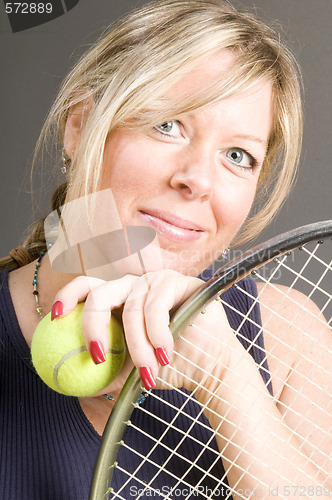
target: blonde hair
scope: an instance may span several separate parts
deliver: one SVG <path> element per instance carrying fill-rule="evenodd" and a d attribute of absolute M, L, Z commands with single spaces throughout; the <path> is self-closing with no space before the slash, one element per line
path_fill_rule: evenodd
<path fill-rule="evenodd" d="M 70 108 L 79 103 L 94 103 L 87 115 L 69 172 L 67 184 L 63 186 L 66 202 L 97 190 L 102 173 L 104 145 L 111 131 L 122 125 L 140 127 L 160 124 L 249 88 L 264 79 L 270 81 L 273 89 L 274 111 L 273 127 L 252 211 L 236 241 L 242 242 L 257 235 L 271 220 L 287 196 L 293 183 L 300 152 L 302 132 L 302 114 L 298 72 L 293 56 L 280 42 L 279 35 L 251 14 L 239 12 L 224 0 L 162 0 L 150 3 L 132 12 L 112 26 L 83 56 L 65 80 L 51 109 L 39 141 L 39 146 L 56 132 L 62 149 L 66 122 Z M 212 81 L 208 87 L 180 102 L 172 102 L 163 98 L 163 93 L 202 60 L 222 49 L 231 50 L 236 56 L 236 63 L 223 80 Z M 32 240 L 28 238 L 25 243 L 28 247 Z M 63 202 L 63 194 L 57 197 Z"/>

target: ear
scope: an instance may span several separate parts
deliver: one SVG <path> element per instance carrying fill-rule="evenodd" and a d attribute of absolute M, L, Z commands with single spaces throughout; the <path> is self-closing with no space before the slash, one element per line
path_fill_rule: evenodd
<path fill-rule="evenodd" d="M 67 154 L 68 158 L 72 158 L 75 152 L 77 145 L 79 141 L 81 132 L 84 127 L 89 116 L 91 110 L 93 106 L 93 99 L 90 97 L 70 107 L 69 110 L 64 133 L 64 148 Z"/>

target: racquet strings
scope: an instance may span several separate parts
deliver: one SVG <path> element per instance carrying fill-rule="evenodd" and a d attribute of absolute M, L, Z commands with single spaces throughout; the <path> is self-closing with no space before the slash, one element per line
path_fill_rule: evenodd
<path fill-rule="evenodd" d="M 242 324 L 252 322 L 257 332 L 257 338 L 252 339 L 247 346 L 248 350 L 254 347 L 261 350 L 261 361 L 256 368 L 266 373 L 266 386 L 273 389 L 273 396 L 286 426 L 290 426 L 297 447 L 307 462 L 313 464 L 320 490 L 311 491 L 303 490 L 304 495 L 328 497 L 331 493 L 327 484 L 332 468 L 331 424 L 332 420 L 332 336 L 330 331 L 332 314 L 331 263 L 326 256 L 330 255 L 330 240 L 323 242 L 313 242 L 282 256 L 254 271 L 249 278 L 256 280 L 259 292 L 257 298 L 239 285 L 234 285 L 239 293 L 246 295 L 247 304 L 251 304 L 246 312 L 236 311 L 240 318 L 240 325 L 234 333 L 240 340 Z M 252 478 L 257 481 L 257 489 L 241 490 L 241 479 L 254 473 L 249 460 L 245 468 L 239 458 L 247 451 L 232 442 L 232 434 L 226 440 L 222 434 L 222 424 L 233 425 L 229 416 L 231 408 L 222 415 L 220 427 L 212 431 L 204 414 L 205 410 L 195 399 L 195 393 L 199 386 L 190 393 L 172 386 L 160 376 L 157 380 L 158 384 L 173 390 L 179 395 L 179 407 L 165 397 L 165 391 L 151 391 L 148 397 L 149 404 L 136 405 L 135 412 L 140 414 L 139 418 L 129 420 L 127 425 L 149 442 L 149 451 L 143 453 L 124 437 L 120 447 L 135 458 L 136 465 L 129 473 L 120 453 L 115 472 L 121 475 L 121 485 L 115 489 L 113 482 L 106 498 L 120 498 L 127 500 L 125 492 L 130 486 L 133 498 L 247 498 L 263 497 L 263 491 L 276 492 L 277 486 L 264 481 L 264 477 Z M 302 352 L 298 363 L 305 363 L 305 375 L 301 369 L 301 383 L 297 382 L 296 391 L 292 387 L 292 381 L 298 367 L 294 360 L 294 350 Z M 253 318 L 252 311 L 259 303 L 264 324 L 265 349 L 256 342 L 262 331 L 261 324 Z M 159 431 L 152 435 L 134 422 L 148 420 L 152 428 L 156 427 Z M 294 481 L 288 486 L 290 495 L 300 494 L 301 482 L 297 483 L 295 474 Z M 229 487 L 226 471 L 237 469 L 237 483 Z M 194 318 L 189 327 L 199 329 L 202 336 L 212 336 L 204 327 L 204 320 L 198 327 Z M 215 436 L 220 433 L 224 449 L 216 449 Z M 275 299 L 271 302 L 260 299 L 269 293 L 273 289 Z M 225 459 L 225 449 L 233 446 L 232 460 Z M 281 390 L 289 393 L 283 404 L 278 402 Z M 224 301 L 223 294 L 216 298 L 225 307 L 236 308 Z M 207 307 L 198 313 L 208 320 L 210 312 Z M 328 427 L 326 421 L 322 422 L 322 412 L 330 416 Z M 155 406 L 164 407 L 164 411 L 154 414 Z M 192 346 L 202 354 L 206 355 L 202 346 Z M 220 335 L 216 334 L 212 341 L 220 343 Z M 257 448 L 270 445 L 257 441 Z M 289 335 L 292 335 L 292 349 L 289 349 Z M 304 472 L 300 466 L 298 472 L 299 479 Z M 186 409 L 196 407 L 194 415 Z M 185 427 L 178 424 L 181 419 L 186 421 Z M 274 369 L 271 380 L 268 366 Z M 246 393 L 240 393 L 238 398 L 247 398 Z M 184 336 L 179 342 L 191 342 Z M 309 432 L 315 433 L 315 439 L 310 439 Z M 185 357 L 179 352 L 175 351 L 174 356 Z M 213 364 L 221 363 L 219 359 L 212 359 Z M 299 411 L 303 404 L 306 409 L 304 413 Z M 191 363 L 191 359 L 183 359 L 183 363 Z M 220 457 L 223 457 L 223 467 L 220 467 Z M 296 463 L 291 463 L 294 471 L 297 467 Z M 240 430 L 234 427 L 234 436 Z M 218 397 L 222 398 L 222 391 L 218 391 Z M 178 468 L 173 465 L 176 461 L 180 464 Z M 171 364 L 168 370 L 176 370 Z M 187 453 L 191 447 L 194 453 Z M 206 377 L 214 376 L 206 372 Z M 203 458 L 208 454 L 208 462 Z"/>

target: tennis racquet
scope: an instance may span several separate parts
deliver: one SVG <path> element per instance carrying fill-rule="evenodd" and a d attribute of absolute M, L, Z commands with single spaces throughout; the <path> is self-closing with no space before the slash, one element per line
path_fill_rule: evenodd
<path fill-rule="evenodd" d="M 150 391 L 144 402 L 139 404 L 143 388 L 137 370 L 132 371 L 115 405 L 104 431 L 90 489 L 90 500 L 146 498 L 183 499 L 206 498 L 332 498 L 332 492 L 332 334 L 331 330 L 332 300 L 331 254 L 332 220 L 308 225 L 286 233 L 248 251 L 226 264 L 206 283 L 172 314 L 170 328 L 177 341 L 171 366 L 161 369 L 157 381 L 157 390 Z M 214 313 L 222 304 L 232 328 L 232 340 L 219 333 Z M 197 365 L 208 358 L 210 362 L 192 369 L 202 374 L 201 380 L 190 380 L 190 390 L 173 385 L 172 381 L 190 378 L 189 363 Z M 196 343 L 192 339 L 206 339 L 206 346 L 215 345 L 214 351 Z M 229 357 L 222 355 L 228 349 L 235 352 Z"/>

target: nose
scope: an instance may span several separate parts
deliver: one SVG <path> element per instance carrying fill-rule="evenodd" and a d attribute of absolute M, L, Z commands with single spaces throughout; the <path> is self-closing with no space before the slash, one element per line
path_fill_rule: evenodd
<path fill-rule="evenodd" d="M 179 161 L 178 165 L 171 178 L 170 183 L 173 189 L 177 190 L 181 195 L 188 199 L 201 199 L 203 202 L 209 200 L 212 196 L 215 186 L 215 175 L 216 167 L 214 155 L 206 150 L 206 148 L 194 148 L 190 151 L 187 150 Z"/>

